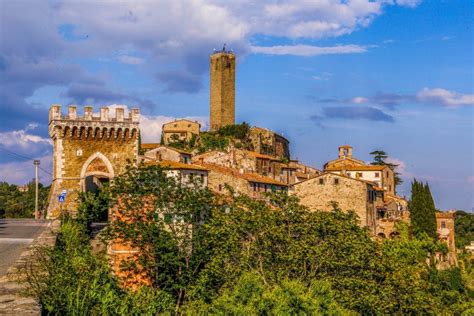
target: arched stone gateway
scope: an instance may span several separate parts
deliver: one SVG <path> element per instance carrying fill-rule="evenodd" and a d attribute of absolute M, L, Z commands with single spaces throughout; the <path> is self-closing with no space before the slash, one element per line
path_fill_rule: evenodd
<path fill-rule="evenodd" d="M 124 171 L 129 161 L 133 162 L 137 160 L 138 154 L 139 120 L 139 109 L 132 109 L 128 117 L 125 117 L 123 108 L 116 108 L 114 116 L 109 116 L 109 108 L 103 106 L 100 111 L 100 117 L 94 117 L 92 107 L 84 107 L 84 117 L 78 117 L 76 106 L 69 106 L 67 115 L 62 115 L 60 105 L 53 105 L 49 112 L 49 134 L 53 141 L 53 178 L 48 210 L 48 218 L 57 218 L 61 210 L 70 212 L 74 214 L 76 210 L 76 201 L 79 192 L 94 191 Z M 58 196 L 64 190 L 68 191 L 65 201 L 61 205 L 58 201 Z"/>

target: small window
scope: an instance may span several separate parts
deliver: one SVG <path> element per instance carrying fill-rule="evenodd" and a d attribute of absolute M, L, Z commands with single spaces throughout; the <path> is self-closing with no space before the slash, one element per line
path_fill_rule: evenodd
<path fill-rule="evenodd" d="M 220 191 L 222 191 L 222 186 L 223 185 L 219 184 L 218 189 Z"/>
<path fill-rule="evenodd" d="M 339 184 L 339 179 L 337 178 L 334 179 L 334 184 L 337 185 Z"/>
<path fill-rule="evenodd" d="M 387 178 L 389 176 L 389 172 L 387 170 L 386 175 Z"/>
<path fill-rule="evenodd" d="M 345 174 L 349 177 L 351 177 L 351 173 L 349 172 L 348 172 Z"/>
<path fill-rule="evenodd" d="M 446 222 L 445 221 L 441 221 L 441 228 L 446 228 Z"/>
<path fill-rule="evenodd" d="M 256 183 L 252 183 L 253 190 L 254 192 L 257 191 L 257 184 Z"/>
<path fill-rule="evenodd" d="M 324 184 L 324 179 L 322 178 L 319 179 L 319 184 L 322 185 Z"/>
<path fill-rule="evenodd" d="M 379 178 L 380 176 L 379 172 L 375 172 L 375 178 Z"/>
<path fill-rule="evenodd" d="M 174 124 L 174 127 L 177 127 L 177 124 Z"/>
<path fill-rule="evenodd" d="M 192 127 L 191 126 L 191 124 L 188 124 L 188 128 Z"/>
<path fill-rule="evenodd" d="M 200 175 L 201 181 L 201 183 L 204 183 L 205 179 L 205 178 L 204 174 L 202 174 Z"/>
<path fill-rule="evenodd" d="M 363 177 L 363 173 L 361 172 L 357 172 L 356 175 L 357 178 L 359 178 Z"/>

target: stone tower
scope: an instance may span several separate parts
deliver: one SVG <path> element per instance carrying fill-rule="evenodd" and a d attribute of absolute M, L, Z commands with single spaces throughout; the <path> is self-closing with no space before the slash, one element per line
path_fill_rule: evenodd
<path fill-rule="evenodd" d="M 226 51 L 224 46 L 223 50 L 214 52 L 210 57 L 210 130 L 216 130 L 223 126 L 235 124 L 235 67 L 236 63 L 235 54 L 229 51 Z"/>
<path fill-rule="evenodd" d="M 76 209 L 76 202 L 79 192 L 94 191 L 103 184 L 124 171 L 129 161 L 133 163 L 137 159 L 138 153 L 139 119 L 139 109 L 132 109 L 126 118 L 124 114 L 124 108 L 116 108 L 114 117 L 109 116 L 109 107 L 101 107 L 99 117 L 93 116 L 93 108 L 89 106 L 84 107 L 84 117 L 77 116 L 77 106 L 69 106 L 67 115 L 61 115 L 61 105 L 53 105 L 49 111 L 49 134 L 53 142 L 53 176 L 47 218 L 55 218 L 63 211 L 75 213 Z M 58 203 L 58 196 L 63 191 L 67 193 L 64 203 Z"/>

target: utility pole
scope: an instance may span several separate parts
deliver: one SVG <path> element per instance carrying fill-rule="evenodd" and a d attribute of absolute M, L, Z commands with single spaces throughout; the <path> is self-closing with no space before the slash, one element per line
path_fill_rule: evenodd
<path fill-rule="evenodd" d="M 40 163 L 40 161 L 38 160 L 34 160 L 35 172 L 35 219 L 40 219 L 40 216 L 38 207 L 39 189 L 39 185 L 38 170 Z"/>

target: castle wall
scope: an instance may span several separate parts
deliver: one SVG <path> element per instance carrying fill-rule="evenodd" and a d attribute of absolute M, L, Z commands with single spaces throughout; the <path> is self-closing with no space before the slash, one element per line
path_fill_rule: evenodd
<path fill-rule="evenodd" d="M 92 107 L 85 107 L 83 117 L 77 117 L 76 106 L 69 106 L 68 115 L 62 115 L 60 105 L 52 105 L 49 114 L 49 134 L 53 141 L 53 173 L 52 188 L 50 194 L 48 213 L 48 218 L 55 218 L 63 211 L 74 213 L 77 205 L 76 201 L 79 193 L 86 190 L 86 178 L 90 176 L 94 179 L 110 180 L 124 171 L 129 160 L 132 164 L 138 158 L 139 110 L 133 108 L 128 118 L 124 118 L 124 109 L 117 109 L 115 117 L 109 117 L 109 109 L 105 107 L 101 109 L 100 117 L 93 116 Z M 64 190 L 68 191 L 65 201 L 61 205 L 58 201 L 58 195 Z"/>

